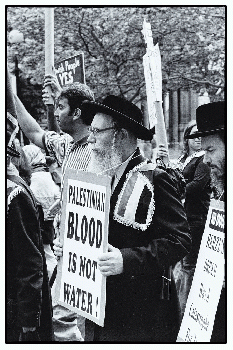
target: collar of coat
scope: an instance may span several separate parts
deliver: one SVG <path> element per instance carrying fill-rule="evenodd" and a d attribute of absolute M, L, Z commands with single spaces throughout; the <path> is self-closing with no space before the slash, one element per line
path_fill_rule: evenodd
<path fill-rule="evenodd" d="M 135 229 L 145 231 L 151 223 L 153 216 L 155 207 L 154 192 L 153 184 L 151 182 L 145 174 L 146 171 L 153 170 L 155 169 L 156 165 L 148 162 L 145 158 L 139 155 L 140 151 L 138 149 L 135 154 L 140 156 L 136 158 L 132 159 L 127 166 L 125 171 L 116 188 L 113 193 L 113 197 L 115 192 L 118 192 L 118 196 L 116 202 L 113 212 L 113 219 L 122 224 L 133 227 Z"/>

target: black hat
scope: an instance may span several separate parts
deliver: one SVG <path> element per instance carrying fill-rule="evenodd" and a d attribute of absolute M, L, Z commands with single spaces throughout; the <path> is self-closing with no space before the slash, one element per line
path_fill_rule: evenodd
<path fill-rule="evenodd" d="M 187 135 L 186 139 L 191 139 L 199 137 L 202 137 L 215 134 L 222 130 L 224 130 L 225 122 L 225 102 L 223 101 L 218 101 L 220 102 L 215 102 L 202 105 L 197 108 L 196 113 L 196 117 L 197 127 L 198 131 L 190 135 Z"/>
<path fill-rule="evenodd" d="M 101 103 L 89 101 L 84 101 L 81 106 L 81 109 L 84 121 L 85 121 L 85 116 L 90 116 L 94 117 L 95 113 L 104 113 L 111 116 L 116 119 L 120 126 L 132 132 L 138 138 L 144 140 L 150 140 L 154 137 L 150 130 L 143 126 L 143 115 L 140 109 L 135 105 L 129 101 L 124 98 L 117 96 L 109 95 Z"/>

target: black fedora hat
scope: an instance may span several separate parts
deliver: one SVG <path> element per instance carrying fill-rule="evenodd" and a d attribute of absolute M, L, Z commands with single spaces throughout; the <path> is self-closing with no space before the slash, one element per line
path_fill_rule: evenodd
<path fill-rule="evenodd" d="M 132 132 L 138 138 L 144 140 L 152 140 L 153 136 L 152 132 L 146 128 L 143 124 L 143 115 L 140 109 L 135 105 L 129 101 L 124 98 L 117 96 L 112 95 L 108 95 L 101 103 L 89 101 L 83 101 L 81 108 L 84 121 L 86 115 L 88 119 L 91 117 L 93 118 L 96 113 L 103 113 L 111 116 L 118 122 L 120 126 Z"/>
<path fill-rule="evenodd" d="M 214 102 L 202 105 L 197 108 L 196 113 L 196 117 L 197 127 L 198 131 L 192 134 L 185 137 L 187 139 L 191 139 L 199 137 L 202 137 L 215 134 L 222 130 L 224 130 L 225 122 L 225 101 L 220 101 L 218 102 Z"/>

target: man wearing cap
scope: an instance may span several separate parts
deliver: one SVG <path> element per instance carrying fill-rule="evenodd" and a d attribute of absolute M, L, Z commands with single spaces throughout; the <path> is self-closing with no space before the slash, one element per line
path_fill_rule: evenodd
<path fill-rule="evenodd" d="M 213 189 L 213 198 L 220 201 L 225 201 L 224 191 L 225 193 L 225 131 L 224 133 L 225 125 L 225 101 L 220 101 L 199 106 L 196 112 L 197 132 L 187 137 L 188 139 L 197 137 L 201 137 L 202 148 L 205 152 L 204 163 L 208 164 L 211 170 L 211 178 Z M 226 343 L 225 310 L 225 283 L 224 283 L 221 294 L 215 319 L 214 327 L 212 333 L 211 342 Z"/>
<path fill-rule="evenodd" d="M 83 102 L 81 109 L 83 114 L 93 116 L 88 142 L 92 145 L 92 153 L 88 171 L 112 176 L 112 191 L 109 217 L 108 252 L 99 256 L 98 267 L 103 275 L 107 277 L 106 294 L 106 303 L 104 327 L 100 327 L 86 319 L 85 336 L 85 341 L 94 341 L 133 342 L 137 341 L 154 342 L 175 342 L 179 328 L 179 316 L 178 301 L 170 266 L 177 262 L 188 253 L 191 244 L 188 225 L 182 205 L 173 183 L 169 176 L 164 171 L 155 169 L 155 165 L 141 155 L 137 145 L 137 139 L 151 140 L 153 135 L 142 124 L 143 116 L 141 110 L 130 102 L 122 98 L 110 95 L 105 98 L 102 103 Z M 59 256 L 59 249 L 56 245 L 55 250 Z"/>

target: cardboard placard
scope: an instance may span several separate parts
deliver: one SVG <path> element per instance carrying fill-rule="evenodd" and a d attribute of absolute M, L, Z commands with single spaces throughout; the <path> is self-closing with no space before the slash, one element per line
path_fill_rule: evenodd
<path fill-rule="evenodd" d="M 87 318 L 101 326 L 104 325 L 106 294 L 106 278 L 102 275 L 97 267 L 97 259 L 100 254 L 107 252 L 110 193 L 111 193 L 110 178 L 106 176 L 101 176 L 91 173 L 67 169 L 64 179 L 63 200 L 61 219 L 61 235 L 60 239 L 63 245 L 63 254 L 58 263 L 58 269 L 56 289 L 56 298 L 58 303 L 71 310 Z"/>
<path fill-rule="evenodd" d="M 84 55 L 85 54 L 81 53 L 79 55 L 73 56 L 71 57 L 58 62 L 55 65 L 55 72 L 59 83 L 61 87 L 76 82 L 84 83 L 85 85 L 85 80 L 84 59 Z"/>
<path fill-rule="evenodd" d="M 210 342 L 211 337 L 214 324 L 215 315 L 217 310 L 219 300 L 224 280 L 224 266 L 225 262 L 224 255 L 224 247 L 225 237 L 224 233 L 225 225 L 225 219 L 224 206 L 223 202 L 213 200 L 210 204 L 208 214 L 199 252 L 195 271 L 184 314 L 178 336 L 177 342 Z"/>

